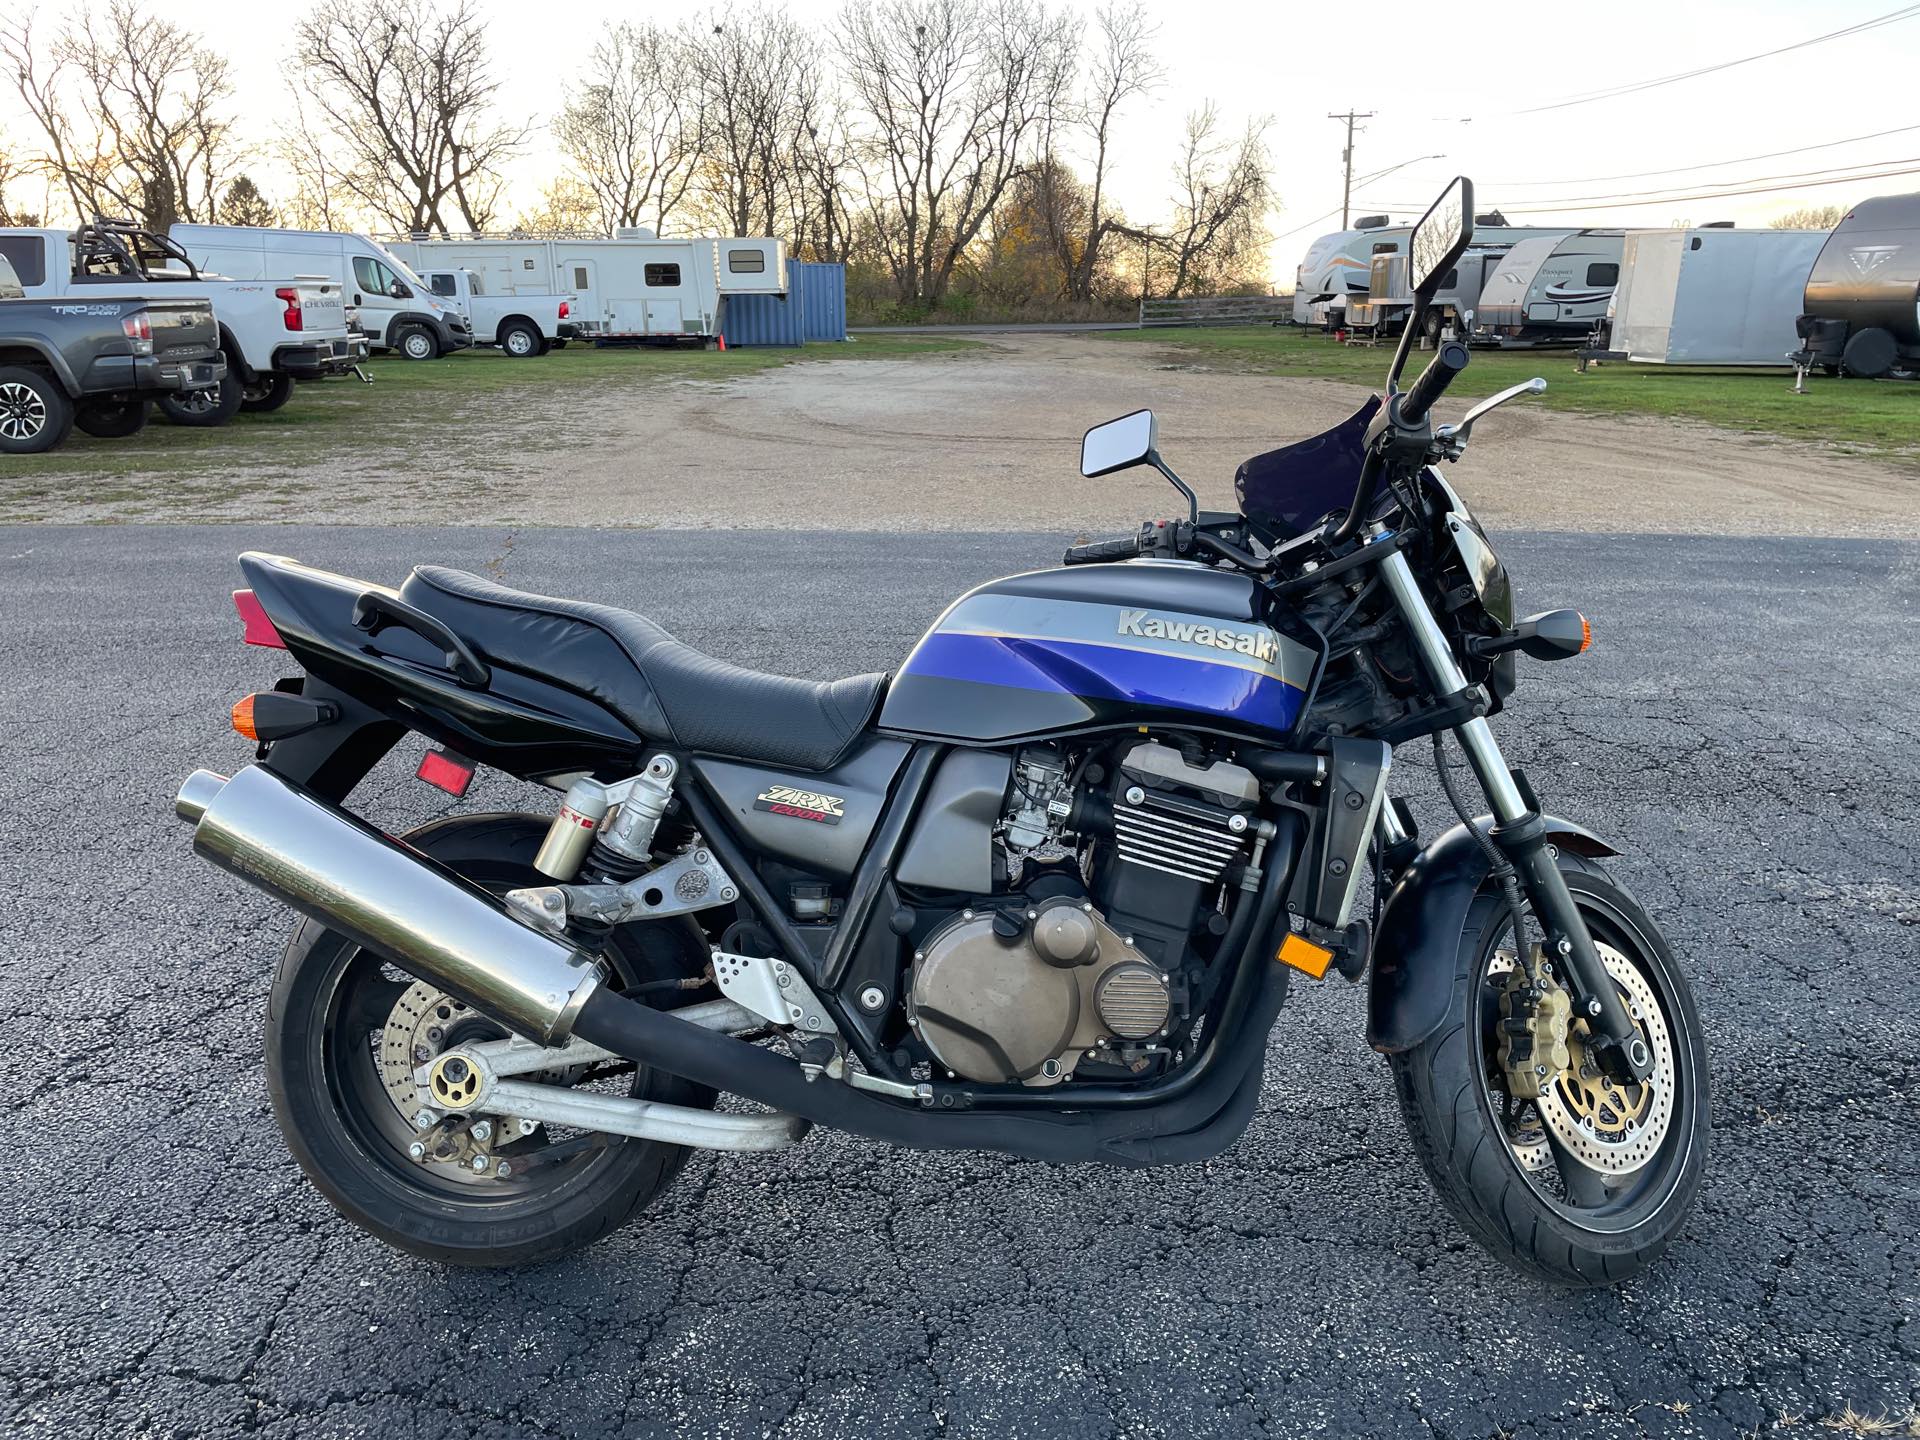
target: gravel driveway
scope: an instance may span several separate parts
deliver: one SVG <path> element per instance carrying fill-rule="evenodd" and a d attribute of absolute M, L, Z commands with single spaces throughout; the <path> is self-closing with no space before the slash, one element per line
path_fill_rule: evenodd
<path fill-rule="evenodd" d="M 1064 1170 L 973 1155 L 907 1156 L 821 1132 L 789 1156 L 696 1159 L 658 1210 L 581 1257 L 520 1274 L 455 1273 L 394 1255 L 339 1221 L 297 1172 L 274 1131 L 260 1074 L 262 996 L 289 917 L 190 856 L 168 801 L 189 768 L 244 763 L 224 708 L 280 673 L 281 656 L 242 648 L 227 600 L 234 551 L 260 545 L 385 581 L 423 559 L 647 609 L 692 643 L 792 674 L 887 666 L 962 587 L 1054 556 L 1058 534 L 673 533 L 173 527 L 0 530 L 0 711 L 8 720 L 0 818 L 0 1080 L 9 1146 L 0 1174 L 0 1429 L 9 1435 L 528 1436 L 1765 1436 L 1845 1415 L 1909 1417 L 1920 1402 L 1920 1172 L 1914 1157 L 1920 982 L 1916 977 L 1916 547 L 1892 542 L 1500 535 L 1526 602 L 1580 604 L 1594 618 L 1597 650 L 1577 664 L 1531 667 L 1501 735 L 1553 805 L 1626 849 L 1617 871 L 1664 922 L 1698 990 L 1715 1064 L 1716 1154 L 1698 1211 L 1665 1264 L 1613 1295 L 1551 1293 L 1494 1266 L 1441 1213 L 1409 1154 L 1383 1065 L 1361 1041 L 1363 993 L 1340 982 L 1298 989 L 1276 1032 L 1260 1112 L 1240 1146 L 1208 1165 L 1157 1172 Z M 1020 493 L 1010 436 L 1023 422 L 983 407 L 943 422 L 979 434 L 978 460 L 927 461 L 929 489 L 981 476 L 980 507 L 955 501 L 954 525 Z M 438 797 L 388 765 L 369 794 L 384 824 L 425 818 Z M 1407 755 L 1407 792 L 1429 832 L 1443 821 L 1418 755 Z M 467 803 L 512 806 L 517 790 L 492 776 Z"/>

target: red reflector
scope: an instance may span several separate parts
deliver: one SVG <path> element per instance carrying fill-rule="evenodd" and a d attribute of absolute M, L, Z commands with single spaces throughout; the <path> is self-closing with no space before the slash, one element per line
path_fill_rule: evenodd
<path fill-rule="evenodd" d="M 423 758 L 416 772 L 416 777 L 456 798 L 463 797 L 469 787 L 476 768 L 474 763 L 442 750 L 431 750 Z"/>
<path fill-rule="evenodd" d="M 243 623 L 243 642 L 250 645 L 283 649 L 287 648 L 266 614 L 252 589 L 238 589 L 232 595 L 234 605 Z"/>

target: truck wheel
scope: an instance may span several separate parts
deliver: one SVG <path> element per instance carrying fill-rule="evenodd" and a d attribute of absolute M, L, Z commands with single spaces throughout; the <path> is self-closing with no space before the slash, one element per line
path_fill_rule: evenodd
<path fill-rule="evenodd" d="M 285 405 L 293 393 L 294 383 L 292 377 L 283 373 L 274 373 L 243 384 L 240 410 L 250 413 L 271 413 Z"/>
<path fill-rule="evenodd" d="M 226 425 L 239 410 L 242 399 L 242 386 L 238 375 L 230 369 L 217 387 L 169 394 L 159 399 L 159 407 L 173 424 L 189 427 L 212 428 Z"/>
<path fill-rule="evenodd" d="M 512 321 L 503 325 L 499 332 L 498 343 L 503 353 L 511 358 L 531 358 L 543 353 L 543 338 L 535 327 L 524 321 Z"/>
<path fill-rule="evenodd" d="M 123 438 L 137 433 L 145 427 L 149 414 L 147 402 L 141 398 L 129 401 L 84 403 L 76 409 L 75 425 L 86 434 L 100 438 Z"/>
<path fill-rule="evenodd" d="M 75 419 L 74 405 L 56 380 L 47 372 L 27 366 L 0 366 L 0 453 L 29 454 L 45 452 L 64 442 L 70 433 Z"/>
<path fill-rule="evenodd" d="M 430 331 L 418 326 L 407 326 L 395 337 L 394 346 L 405 359 L 412 361 L 426 361 L 438 358 L 440 353 L 438 344 Z"/>

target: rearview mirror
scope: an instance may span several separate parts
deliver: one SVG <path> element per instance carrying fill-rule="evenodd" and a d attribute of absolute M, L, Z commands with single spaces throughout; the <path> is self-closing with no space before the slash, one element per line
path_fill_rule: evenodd
<path fill-rule="evenodd" d="M 1143 409 L 1091 428 L 1083 437 L 1081 471 L 1084 477 L 1093 478 L 1151 462 L 1156 452 L 1157 425 L 1152 411 Z"/>
<path fill-rule="evenodd" d="M 1464 176 L 1456 178 L 1434 203 L 1413 230 L 1409 248 L 1410 279 L 1415 296 L 1423 302 L 1429 299 L 1438 287 L 1438 281 L 1458 260 L 1470 241 L 1473 231 L 1473 183 Z"/>

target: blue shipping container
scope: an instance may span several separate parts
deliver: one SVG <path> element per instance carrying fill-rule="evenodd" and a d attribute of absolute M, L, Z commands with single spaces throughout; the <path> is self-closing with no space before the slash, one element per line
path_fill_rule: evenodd
<path fill-rule="evenodd" d="M 789 293 L 785 296 L 743 295 L 726 297 L 722 331 L 729 347 L 798 346 L 809 341 L 838 341 L 846 339 L 845 265 L 790 262 L 788 269 Z"/>

